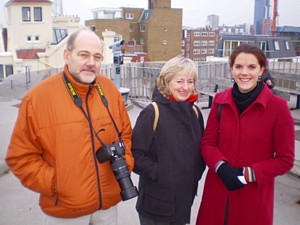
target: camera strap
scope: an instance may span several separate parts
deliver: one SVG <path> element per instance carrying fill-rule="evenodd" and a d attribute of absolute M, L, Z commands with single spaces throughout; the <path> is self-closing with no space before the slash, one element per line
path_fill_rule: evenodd
<path fill-rule="evenodd" d="M 69 93 L 72 98 L 75 105 L 80 108 L 84 115 L 86 119 L 90 122 L 90 120 L 88 116 L 84 110 L 82 106 L 82 101 L 75 88 L 64 73 L 63 72 L 63 77 L 64 83 Z M 115 129 L 117 133 L 119 141 L 123 143 L 121 133 L 118 128 L 112 116 L 108 107 L 108 102 L 101 87 L 99 83 L 97 83 L 95 84 L 101 100 L 107 110 L 110 117 L 113 123 Z M 93 132 L 95 133 L 97 138 L 103 147 L 104 146 L 106 145 L 102 142 L 97 133 L 93 127 Z"/>
<path fill-rule="evenodd" d="M 112 116 L 108 107 L 108 102 L 104 94 L 103 90 L 98 82 L 97 84 L 96 82 L 96 87 L 102 101 L 107 110 L 112 121 L 115 129 L 118 135 L 119 140 L 122 141 L 121 132 L 119 132 L 119 130 Z"/>

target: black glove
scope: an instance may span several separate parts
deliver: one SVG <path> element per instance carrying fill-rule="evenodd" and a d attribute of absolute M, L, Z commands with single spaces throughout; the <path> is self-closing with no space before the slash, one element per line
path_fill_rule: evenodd
<path fill-rule="evenodd" d="M 218 168 L 217 173 L 221 179 L 223 183 L 224 183 L 228 190 L 235 190 L 245 186 L 238 178 L 238 176 L 243 176 L 243 169 L 241 168 L 234 168 L 230 166 L 226 163 L 224 163 Z"/>

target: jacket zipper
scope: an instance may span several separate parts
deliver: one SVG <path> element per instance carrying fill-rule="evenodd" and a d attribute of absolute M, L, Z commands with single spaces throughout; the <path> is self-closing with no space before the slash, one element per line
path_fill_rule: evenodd
<path fill-rule="evenodd" d="M 88 105 L 88 97 L 91 92 L 92 88 L 92 85 L 90 85 L 88 92 L 86 96 L 86 105 L 87 115 L 90 131 L 92 146 L 92 151 L 95 167 L 96 172 L 97 176 L 98 195 L 99 197 L 99 209 L 103 208 L 102 207 L 102 197 L 100 185 L 100 180 L 98 167 L 97 160 L 95 154 L 96 148 L 95 150 L 94 135 L 93 137 L 94 132 L 90 115 L 90 113 Z"/>

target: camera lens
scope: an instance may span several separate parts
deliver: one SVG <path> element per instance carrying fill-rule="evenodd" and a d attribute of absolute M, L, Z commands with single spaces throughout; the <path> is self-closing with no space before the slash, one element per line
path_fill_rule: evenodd
<path fill-rule="evenodd" d="M 120 186 L 121 190 L 121 196 L 123 201 L 130 199 L 137 196 L 138 194 L 136 187 L 134 186 L 130 177 L 130 173 L 127 166 L 125 161 L 124 158 L 121 157 L 116 155 L 112 161 L 111 159 L 111 167 L 118 182 Z"/>

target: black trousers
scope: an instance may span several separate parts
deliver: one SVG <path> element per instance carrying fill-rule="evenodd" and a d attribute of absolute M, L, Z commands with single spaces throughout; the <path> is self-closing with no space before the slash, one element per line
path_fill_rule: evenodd
<path fill-rule="evenodd" d="M 228 210 L 229 206 L 228 203 L 228 199 L 227 199 L 225 211 L 224 218 L 224 225 L 228 225 Z"/>
<path fill-rule="evenodd" d="M 139 215 L 140 223 L 140 225 L 185 225 L 184 223 L 178 222 L 158 222 L 154 220 L 148 218 L 142 217 L 144 216 Z"/>

